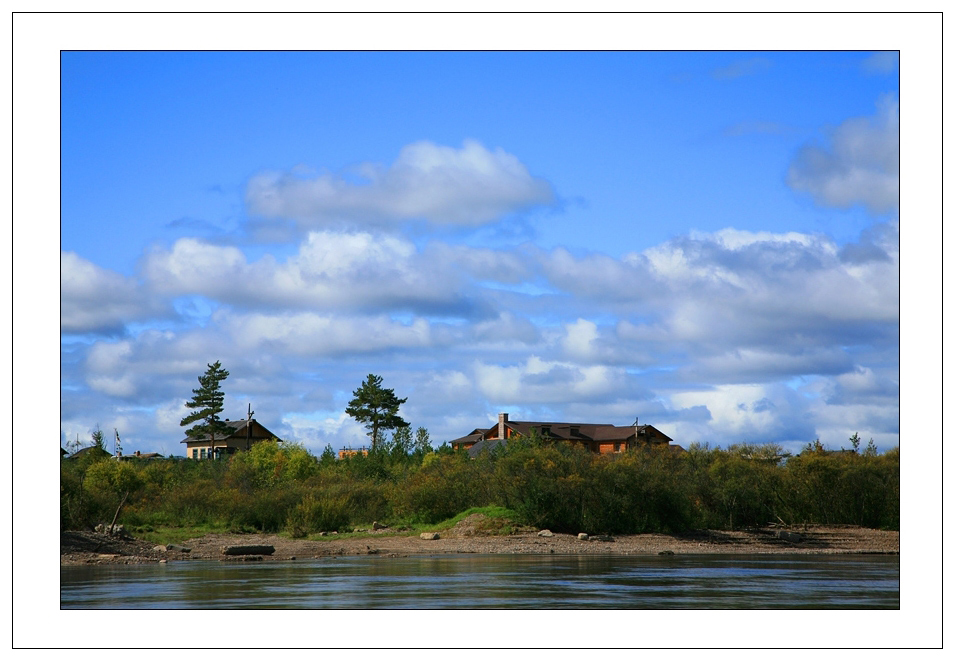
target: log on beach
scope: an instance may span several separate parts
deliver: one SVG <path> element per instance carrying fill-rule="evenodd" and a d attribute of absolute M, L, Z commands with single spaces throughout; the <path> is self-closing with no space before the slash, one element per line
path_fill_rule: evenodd
<path fill-rule="evenodd" d="M 225 555 L 272 555 L 275 550 L 274 546 L 268 545 L 247 545 L 243 546 L 222 546 L 222 553 Z"/>

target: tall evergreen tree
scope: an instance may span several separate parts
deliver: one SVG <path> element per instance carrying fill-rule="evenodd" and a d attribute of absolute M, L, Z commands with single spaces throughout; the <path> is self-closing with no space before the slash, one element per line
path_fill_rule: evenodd
<path fill-rule="evenodd" d="M 95 447 L 105 453 L 107 452 L 106 447 L 105 437 L 98 423 L 91 431 L 91 447 Z"/>
<path fill-rule="evenodd" d="M 399 406 L 408 400 L 397 398 L 392 389 L 386 389 L 382 387 L 382 377 L 370 373 L 361 386 L 353 392 L 354 397 L 346 409 L 346 413 L 365 426 L 371 439 L 372 450 L 376 450 L 382 438 L 383 430 L 403 428 L 410 425 L 398 415 Z"/>
<path fill-rule="evenodd" d="M 196 410 L 181 420 L 180 426 L 185 426 L 199 420 L 203 421 L 185 431 L 189 437 L 198 439 L 204 436 L 209 436 L 211 443 L 210 459 L 214 457 L 216 435 L 224 437 L 231 433 L 232 428 L 220 420 L 218 414 L 223 411 L 224 394 L 220 388 L 220 382 L 224 380 L 229 376 L 229 372 L 221 368 L 221 362 L 217 361 L 213 364 L 207 365 L 208 369 L 204 375 L 198 377 L 200 388 L 192 390 L 194 394 L 191 400 L 186 403 L 186 407 Z"/>

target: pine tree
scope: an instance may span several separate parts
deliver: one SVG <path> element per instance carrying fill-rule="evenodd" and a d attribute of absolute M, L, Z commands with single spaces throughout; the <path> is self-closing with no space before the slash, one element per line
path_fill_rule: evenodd
<path fill-rule="evenodd" d="M 382 377 L 370 373 L 360 387 L 353 392 L 354 397 L 346 409 L 346 413 L 365 426 L 371 439 L 372 450 L 377 449 L 383 430 L 396 429 L 410 426 L 398 414 L 398 409 L 408 398 L 400 399 L 395 396 L 393 389 L 382 389 Z"/>
<path fill-rule="evenodd" d="M 204 375 L 198 377 L 200 388 L 193 390 L 193 398 L 186 403 L 187 408 L 196 410 L 182 419 L 180 425 L 184 426 L 200 420 L 200 424 L 195 425 L 186 431 L 187 436 L 197 439 L 207 435 L 211 440 L 212 448 L 209 457 L 214 459 L 215 441 L 217 435 L 224 437 L 233 431 L 231 427 L 220 420 L 218 414 L 223 411 L 224 395 L 220 388 L 220 382 L 224 380 L 229 376 L 229 372 L 221 368 L 221 362 L 217 361 L 213 364 L 207 365 L 208 369 Z"/>
<path fill-rule="evenodd" d="M 107 454 L 105 438 L 103 433 L 98 423 L 91 431 L 91 447 L 95 447 Z"/>

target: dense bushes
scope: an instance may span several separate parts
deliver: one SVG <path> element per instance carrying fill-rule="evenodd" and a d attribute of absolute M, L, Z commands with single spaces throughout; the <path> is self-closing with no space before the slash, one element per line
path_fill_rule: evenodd
<path fill-rule="evenodd" d="M 679 456 L 668 451 L 639 450 L 611 456 L 596 456 L 569 444 L 545 443 L 535 439 L 513 439 L 506 447 L 470 460 L 466 452 L 407 450 L 386 444 L 374 454 L 337 461 L 326 452 L 320 460 L 298 444 L 258 443 L 249 451 L 219 461 L 141 460 L 120 463 L 103 457 L 80 461 L 64 460 L 61 467 L 61 525 L 65 528 L 86 528 L 112 518 L 122 497 L 127 498 L 118 521 L 132 525 L 183 525 L 247 531 L 279 532 L 301 536 L 380 521 L 434 524 L 470 508 L 500 505 L 516 512 L 521 523 L 559 531 L 608 533 L 675 532 L 697 528 L 727 529 L 763 525 L 769 522 L 847 524 L 897 529 L 899 525 L 899 451 L 827 452 L 818 445 L 788 459 L 777 446 L 734 445 L 725 450 L 693 445 Z"/>

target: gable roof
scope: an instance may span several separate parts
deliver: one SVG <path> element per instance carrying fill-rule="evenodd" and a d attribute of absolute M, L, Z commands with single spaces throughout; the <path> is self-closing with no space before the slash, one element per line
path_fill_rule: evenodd
<path fill-rule="evenodd" d="M 78 458 L 93 454 L 101 454 L 104 456 L 113 456 L 109 452 L 96 445 L 92 445 L 83 448 L 66 458 Z"/>
<path fill-rule="evenodd" d="M 486 429 L 476 429 L 471 433 L 463 437 L 449 441 L 450 444 L 469 443 L 475 443 L 481 441 L 488 430 Z"/>
<path fill-rule="evenodd" d="M 467 449 L 470 458 L 475 458 L 484 450 L 490 451 L 499 446 L 506 446 L 507 442 L 507 439 L 495 439 L 483 439 L 477 442 L 472 446 Z"/>
<path fill-rule="evenodd" d="M 511 421 L 507 421 L 503 424 L 513 432 L 525 436 L 529 436 L 536 430 L 540 435 L 550 439 L 607 442 L 623 442 L 634 437 L 642 437 L 658 439 L 659 441 L 672 442 L 671 438 L 650 425 L 637 425 L 617 426 L 612 424 L 590 423 Z"/>
<path fill-rule="evenodd" d="M 222 421 L 228 426 L 232 428 L 232 432 L 228 436 L 220 437 L 217 436 L 216 441 L 224 441 L 228 439 L 239 439 L 244 440 L 249 437 L 248 433 L 248 429 L 250 422 L 247 418 L 239 420 L 228 420 Z M 254 419 L 251 422 L 252 429 L 251 438 L 256 440 L 276 438 L 279 441 L 278 437 Z M 180 443 L 210 441 L 210 436 L 207 434 L 201 436 L 195 437 L 186 436 Z"/>
<path fill-rule="evenodd" d="M 599 423 L 550 422 L 534 421 L 499 420 L 510 433 L 528 437 L 535 432 L 546 439 L 584 442 L 589 443 L 627 443 L 633 440 L 657 444 L 669 444 L 674 440 L 651 425 L 623 426 Z M 477 428 L 466 436 L 450 441 L 450 445 L 467 446 L 469 456 L 475 457 L 485 449 L 489 450 L 500 445 L 506 445 L 507 439 L 497 438 L 498 425 L 485 429 Z"/>

